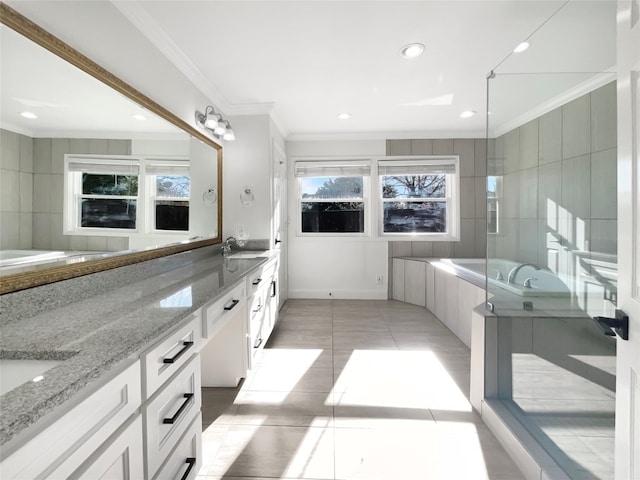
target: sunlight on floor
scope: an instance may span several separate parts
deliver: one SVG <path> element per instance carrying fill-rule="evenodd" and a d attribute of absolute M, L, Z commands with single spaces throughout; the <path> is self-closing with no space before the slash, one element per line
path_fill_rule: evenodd
<path fill-rule="evenodd" d="M 337 405 L 392 407 L 403 409 L 419 409 L 438 408 L 457 411 L 470 412 L 472 408 L 468 400 L 433 352 L 428 351 L 364 350 L 354 350 L 336 382 L 332 394 L 328 396 L 327 401 Z"/>

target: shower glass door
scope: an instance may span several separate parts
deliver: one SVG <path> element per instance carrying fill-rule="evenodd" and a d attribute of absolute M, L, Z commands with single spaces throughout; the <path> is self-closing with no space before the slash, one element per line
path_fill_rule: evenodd
<path fill-rule="evenodd" d="M 487 209 L 488 213 L 487 300 L 493 307 L 497 324 L 491 344 L 497 345 L 496 358 L 497 370 L 490 375 L 487 401 L 503 413 L 505 423 L 518 422 L 571 479 L 613 479 L 616 347 L 615 338 L 604 334 L 591 317 L 615 315 L 617 283 L 616 92 L 615 75 L 611 67 L 615 65 L 615 2 L 567 2 L 542 26 L 527 39 L 530 49 L 509 55 L 488 78 L 488 148 Z"/>

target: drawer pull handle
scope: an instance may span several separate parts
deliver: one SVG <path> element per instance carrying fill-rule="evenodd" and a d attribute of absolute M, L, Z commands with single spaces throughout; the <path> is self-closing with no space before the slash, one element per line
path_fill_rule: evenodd
<path fill-rule="evenodd" d="M 260 278 L 257 279 L 252 282 L 252 285 L 256 286 L 263 280 Z"/>
<path fill-rule="evenodd" d="M 241 300 L 238 300 L 234 299 L 229 306 L 225 306 L 224 309 L 226 311 L 232 310 L 239 302 Z"/>
<path fill-rule="evenodd" d="M 187 469 L 181 478 L 181 480 L 186 480 L 189 476 L 192 470 L 196 463 L 196 458 L 192 457 L 188 457 L 185 462 L 189 465 Z"/>
<path fill-rule="evenodd" d="M 261 311 L 263 306 L 263 305 L 260 304 L 256 309 L 251 312 L 253 313 L 257 313 Z"/>
<path fill-rule="evenodd" d="M 277 284 L 276 280 L 272 280 L 271 284 L 272 286 L 272 293 L 271 297 L 273 298 L 276 297 L 277 293 Z"/>
<path fill-rule="evenodd" d="M 190 341 L 187 341 L 183 342 L 183 348 L 172 357 L 163 359 L 163 363 L 170 364 L 174 363 L 190 348 L 194 345 L 194 342 Z"/>
<path fill-rule="evenodd" d="M 172 417 L 163 419 L 163 424 L 174 424 L 189 404 L 191 399 L 195 395 L 192 393 L 187 393 L 183 395 L 185 399 L 180 407 Z"/>
<path fill-rule="evenodd" d="M 264 339 L 261 338 L 257 339 L 257 340 L 254 345 L 254 348 L 259 348 L 263 341 L 263 340 Z"/>

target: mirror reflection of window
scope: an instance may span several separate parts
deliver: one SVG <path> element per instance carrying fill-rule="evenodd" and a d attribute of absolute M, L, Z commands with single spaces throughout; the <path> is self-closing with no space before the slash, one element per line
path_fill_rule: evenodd
<path fill-rule="evenodd" d="M 171 230 L 188 231 L 189 227 L 189 209 L 190 187 L 190 177 L 185 175 L 178 176 L 172 175 L 159 175 L 155 177 L 155 186 L 153 199 L 155 216 L 154 223 L 155 230 Z"/>

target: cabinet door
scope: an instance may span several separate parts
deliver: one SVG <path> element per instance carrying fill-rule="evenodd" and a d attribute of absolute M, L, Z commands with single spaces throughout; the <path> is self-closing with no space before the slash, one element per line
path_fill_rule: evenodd
<path fill-rule="evenodd" d="M 405 302 L 425 307 L 426 303 L 426 294 L 425 281 L 426 277 L 425 262 L 419 261 L 405 261 Z"/>
<path fill-rule="evenodd" d="M 434 272 L 435 286 L 434 284 L 435 296 L 435 311 L 433 312 L 439 320 L 446 324 L 446 302 L 447 280 L 448 274 L 440 269 L 435 267 Z"/>
<path fill-rule="evenodd" d="M 140 362 L 137 361 L 104 385 L 64 415 L 59 418 L 51 425 L 1 462 L 0 467 L 0 476 L 4 479 L 54 478 L 66 478 L 73 472 L 121 426 L 141 405 L 141 387 Z"/>
<path fill-rule="evenodd" d="M 425 268 L 426 275 L 425 279 L 426 291 L 426 308 L 433 313 L 435 312 L 435 274 L 433 265 L 430 263 L 426 263 Z"/>
<path fill-rule="evenodd" d="M 457 276 L 451 274 L 447 274 L 446 277 L 447 284 L 446 289 L 446 304 L 445 323 L 450 330 L 459 337 L 458 324 L 458 303 L 459 299 L 458 294 L 458 282 L 460 281 Z"/>
<path fill-rule="evenodd" d="M 139 413 L 116 438 L 103 446 L 88 461 L 69 477 L 69 480 L 81 479 L 112 480 L 131 480 L 144 478 L 143 461 L 142 421 Z"/>
<path fill-rule="evenodd" d="M 392 264 L 392 299 L 400 301 L 405 301 L 405 272 L 405 260 L 399 259 L 393 259 Z"/>

